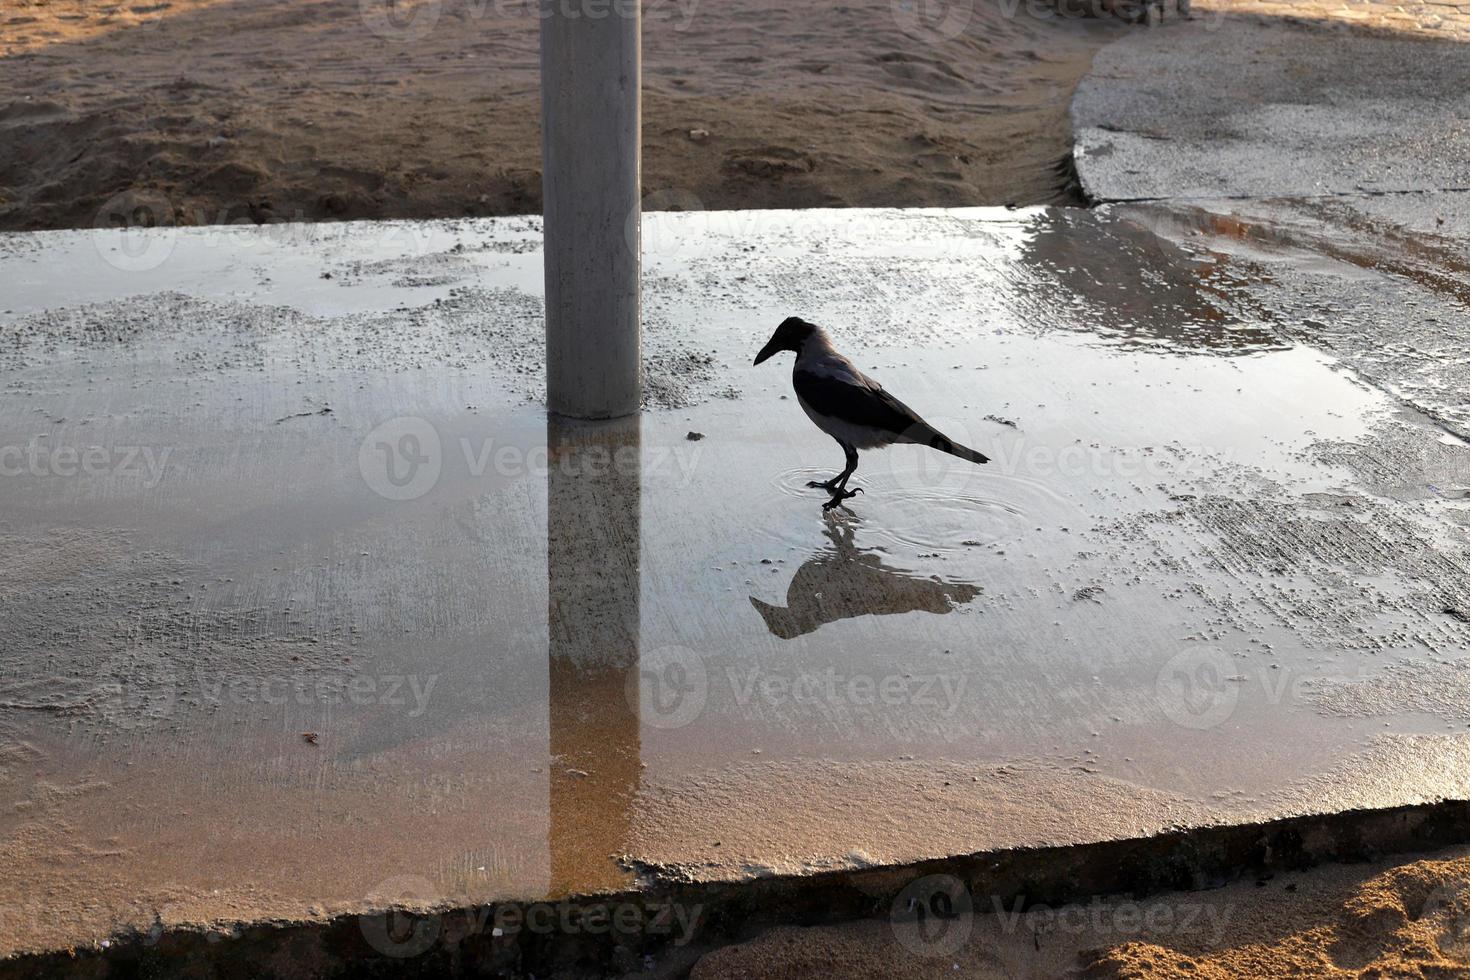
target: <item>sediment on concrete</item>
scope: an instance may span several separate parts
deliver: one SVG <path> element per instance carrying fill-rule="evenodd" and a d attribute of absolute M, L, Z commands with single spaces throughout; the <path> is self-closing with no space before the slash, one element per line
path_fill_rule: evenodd
<path fill-rule="evenodd" d="M 1470 838 L 1470 801 L 1455 801 L 1297 817 L 1264 823 L 1212 826 L 1140 838 L 1052 848 L 1029 848 L 939 858 L 902 865 L 799 876 L 772 876 L 737 882 L 681 882 L 644 868 L 644 887 L 617 893 L 577 896 L 550 903 L 557 926 L 545 929 L 526 928 L 528 904 L 512 903 L 421 912 L 349 915 L 314 923 L 251 923 L 211 932 L 183 930 L 117 937 L 101 948 L 16 957 L 0 964 L 0 977 L 133 978 L 313 977 L 595 976 L 657 968 L 658 975 L 679 975 L 702 953 L 777 924 L 811 925 L 889 917 L 902 890 L 921 876 L 951 875 L 965 884 L 977 914 L 1117 896 L 1135 899 L 1166 891 L 1211 889 L 1247 877 L 1302 870 L 1321 863 L 1368 861 L 1390 854 L 1429 851 Z M 606 910 L 631 903 L 644 909 L 679 908 L 696 917 L 693 931 L 649 927 L 634 934 L 607 927 Z"/>

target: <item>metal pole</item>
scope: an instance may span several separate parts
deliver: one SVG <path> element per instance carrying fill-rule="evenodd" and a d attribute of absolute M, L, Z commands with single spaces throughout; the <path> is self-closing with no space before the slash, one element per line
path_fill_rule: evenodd
<path fill-rule="evenodd" d="M 641 81 L 640 3 L 636 0 L 541 0 L 541 57 L 547 369 L 548 406 L 553 413 L 583 419 L 611 418 L 638 412 L 640 400 L 640 191 Z"/>

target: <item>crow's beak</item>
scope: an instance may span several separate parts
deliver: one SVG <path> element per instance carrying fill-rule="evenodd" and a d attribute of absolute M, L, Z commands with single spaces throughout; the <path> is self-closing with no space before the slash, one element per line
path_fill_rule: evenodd
<path fill-rule="evenodd" d="M 780 350 L 775 345 L 774 337 L 757 355 L 754 361 L 754 365 L 759 365 Z"/>

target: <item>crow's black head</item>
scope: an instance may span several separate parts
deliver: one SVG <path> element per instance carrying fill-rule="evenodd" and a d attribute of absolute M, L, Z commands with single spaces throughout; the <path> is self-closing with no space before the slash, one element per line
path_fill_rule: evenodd
<path fill-rule="evenodd" d="M 756 357 L 754 363 L 758 365 L 776 353 L 782 351 L 790 351 L 799 353 L 807 339 L 818 329 L 815 325 L 793 316 L 783 320 L 767 343 Z"/>

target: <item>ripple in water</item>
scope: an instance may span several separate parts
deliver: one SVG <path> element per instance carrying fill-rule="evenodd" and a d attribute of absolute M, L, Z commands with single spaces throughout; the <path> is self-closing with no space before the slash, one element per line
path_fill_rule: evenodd
<path fill-rule="evenodd" d="M 863 521 L 866 544 L 924 552 L 951 552 L 975 546 L 989 546 L 1032 531 L 1035 527 L 1067 523 L 1069 513 L 1075 516 L 1075 507 L 1043 481 L 1031 477 L 969 473 L 962 477 L 952 474 L 945 481 L 924 483 L 916 473 L 903 481 L 880 469 L 864 478 L 861 468 L 849 484 L 866 492 L 845 503 Z M 817 467 L 797 467 L 778 474 L 775 484 L 782 493 L 808 501 L 815 508 L 828 498 L 825 490 L 807 487 L 808 481 L 829 479 L 833 473 Z"/>

